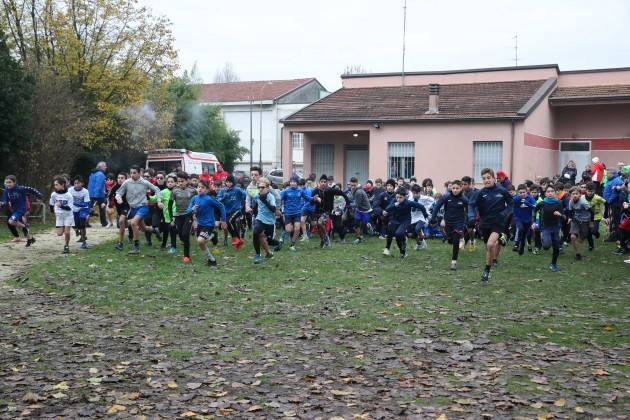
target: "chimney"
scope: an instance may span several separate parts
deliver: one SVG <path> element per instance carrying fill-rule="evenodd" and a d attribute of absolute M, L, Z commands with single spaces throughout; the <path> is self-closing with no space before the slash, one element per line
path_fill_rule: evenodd
<path fill-rule="evenodd" d="M 439 95 L 440 85 L 434 83 L 429 85 L 429 106 L 428 110 L 425 114 L 435 114 L 439 112 Z"/>

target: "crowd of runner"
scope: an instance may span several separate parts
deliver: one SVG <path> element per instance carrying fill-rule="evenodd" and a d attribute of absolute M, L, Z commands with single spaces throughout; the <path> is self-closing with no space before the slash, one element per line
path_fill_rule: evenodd
<path fill-rule="evenodd" d="M 559 176 L 514 184 L 504 172 L 486 168 L 480 172 L 482 188 L 477 189 L 470 175 L 448 182 L 440 189 L 429 177 L 419 182 L 414 176 L 410 179 L 367 180 L 362 184 L 354 177 L 344 186 L 324 174 L 303 179 L 293 176 L 285 185 L 275 186 L 262 176 L 261 168 L 254 166 L 250 170 L 251 184 L 240 187 L 226 171 L 201 176 L 184 172 L 168 173 L 132 166 L 128 173 L 106 174 L 107 164 L 100 162 L 90 176 L 87 185 L 81 176 L 62 175 L 54 178 L 49 203 L 56 218 L 57 234 L 64 237 L 63 253 L 68 253 L 73 229 L 82 248 L 87 248 L 89 219 L 97 205 L 101 225 L 119 230 L 116 250 L 139 255 L 142 235 L 146 246 L 152 246 L 154 236 L 163 250 L 175 255 L 181 250 L 182 263 L 191 263 L 191 237 L 210 267 L 218 265 L 211 247 L 232 245 L 237 251 L 251 238 L 256 265 L 272 257 L 286 245 L 290 252 L 298 252 L 299 243 L 317 237 L 321 248 L 330 247 L 334 239 L 344 243 L 350 235 L 353 244 L 359 245 L 370 237 L 384 240 L 383 256 L 391 256 L 394 240 L 401 260 L 409 255 L 409 243 L 417 252 L 427 248 L 427 238 L 434 238 L 449 243 L 451 250 L 450 270 L 456 270 L 459 251 L 466 248 L 473 252 L 479 239 L 485 244 L 486 258 L 481 280 L 487 282 L 492 269 L 498 265 L 501 249 L 511 242 L 513 251 L 522 256 L 526 250 L 535 254 L 551 249 L 550 271 L 558 271 L 558 257 L 571 247 L 575 260 L 582 260 L 585 248 L 592 252 L 598 239 L 619 243 L 615 254 L 624 255 L 630 253 L 629 165 L 605 169 L 596 157 L 577 181 L 575 165 L 568 164 Z M 28 248 L 36 241 L 29 229 L 28 218 L 31 198 L 43 199 L 43 194 L 33 188 L 19 185 L 14 175 L 5 178 L 1 204 L 7 211 L 7 225 L 15 242 L 21 241 L 18 230 L 22 230 Z"/>

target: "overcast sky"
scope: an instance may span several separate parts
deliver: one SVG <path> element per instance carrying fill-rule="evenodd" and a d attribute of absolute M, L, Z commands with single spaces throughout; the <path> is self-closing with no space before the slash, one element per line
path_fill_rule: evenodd
<path fill-rule="evenodd" d="M 158 14 L 166 15 L 172 22 L 182 69 L 190 69 L 196 62 L 200 76 L 207 82 L 212 82 L 215 74 L 226 62 L 231 62 L 241 80 L 258 80 L 315 77 L 333 92 L 341 86 L 339 76 L 348 65 L 360 65 L 370 72 L 398 72 L 401 68 L 403 0 L 176 0 L 139 0 Z M 456 0 L 407 0 L 407 38 L 406 71 L 457 69 L 514 65 L 514 35 L 518 34 L 519 65 L 558 63 L 563 70 L 630 66 L 630 0 L 624 0 Z"/>

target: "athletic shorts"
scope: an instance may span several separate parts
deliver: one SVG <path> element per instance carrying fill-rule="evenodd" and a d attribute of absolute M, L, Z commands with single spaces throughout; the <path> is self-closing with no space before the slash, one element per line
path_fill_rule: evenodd
<path fill-rule="evenodd" d="M 66 227 L 71 227 L 75 226 L 75 221 L 74 216 L 72 212 L 68 211 L 69 212 L 60 213 L 55 213 L 56 219 L 55 227 L 59 228 Z"/>
<path fill-rule="evenodd" d="M 141 219 L 145 219 L 149 214 L 149 206 L 142 206 L 144 207 L 129 208 L 127 215 L 128 219 L 131 219 L 135 217 L 140 217 Z"/>
<path fill-rule="evenodd" d="M 541 231 L 541 239 L 543 248 L 548 249 L 553 246 L 554 241 L 558 246 L 560 242 L 560 228 L 558 225 L 557 227 L 543 228 Z"/>
<path fill-rule="evenodd" d="M 494 225 L 488 226 L 481 226 L 480 229 L 481 235 L 485 244 L 488 240 L 492 233 L 498 233 L 499 235 L 503 233 L 505 229 L 503 225 L 495 224 Z"/>
<path fill-rule="evenodd" d="M 570 228 L 570 235 L 575 235 L 582 239 L 586 239 L 590 232 L 589 222 L 581 222 L 576 220 L 572 220 Z"/>
<path fill-rule="evenodd" d="M 302 216 L 308 216 L 312 218 L 314 218 L 315 214 L 315 212 L 313 208 L 304 206 L 301 213 Z"/>
<path fill-rule="evenodd" d="M 454 224 L 452 225 L 447 223 L 445 226 L 444 230 L 446 235 L 448 239 L 452 239 L 454 235 L 455 234 L 459 236 L 460 238 L 464 236 L 465 229 L 465 225 L 463 224 Z"/>
<path fill-rule="evenodd" d="M 628 232 L 630 232 L 630 217 L 625 217 L 621 222 L 619 225 L 619 229 Z"/>
<path fill-rule="evenodd" d="M 86 227 L 86 219 L 88 219 L 79 212 L 73 212 L 73 214 L 74 226 L 80 229 L 82 229 Z M 89 217 L 89 212 L 88 215 Z"/>
<path fill-rule="evenodd" d="M 201 237 L 207 240 L 211 239 L 214 233 L 215 228 L 214 227 L 202 226 L 197 226 L 197 230 L 196 232 L 198 237 Z"/>
<path fill-rule="evenodd" d="M 301 215 L 299 214 L 294 214 L 292 215 L 284 215 L 284 224 L 286 225 L 291 224 L 300 223 L 301 217 Z"/>
<path fill-rule="evenodd" d="M 13 211 L 15 212 L 12 212 L 9 218 L 9 220 L 11 220 L 17 222 L 22 222 L 22 219 L 25 214 L 25 212 L 17 211 Z"/>
<path fill-rule="evenodd" d="M 357 209 L 355 209 L 354 214 L 355 226 L 359 227 L 363 225 L 368 225 L 366 224 L 370 222 L 372 216 L 372 212 L 370 211 L 366 212 L 362 212 Z"/>

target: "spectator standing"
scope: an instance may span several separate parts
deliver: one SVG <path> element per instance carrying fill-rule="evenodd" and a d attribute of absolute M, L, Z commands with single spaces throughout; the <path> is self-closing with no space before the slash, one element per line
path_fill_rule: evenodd
<path fill-rule="evenodd" d="M 100 221 L 103 227 L 107 227 L 106 210 L 106 191 L 105 184 L 106 178 L 105 174 L 107 170 L 107 164 L 104 162 L 99 162 L 96 167 L 89 176 L 88 185 L 88 191 L 90 195 L 90 209 L 93 209 L 94 204 L 98 204 Z"/>

